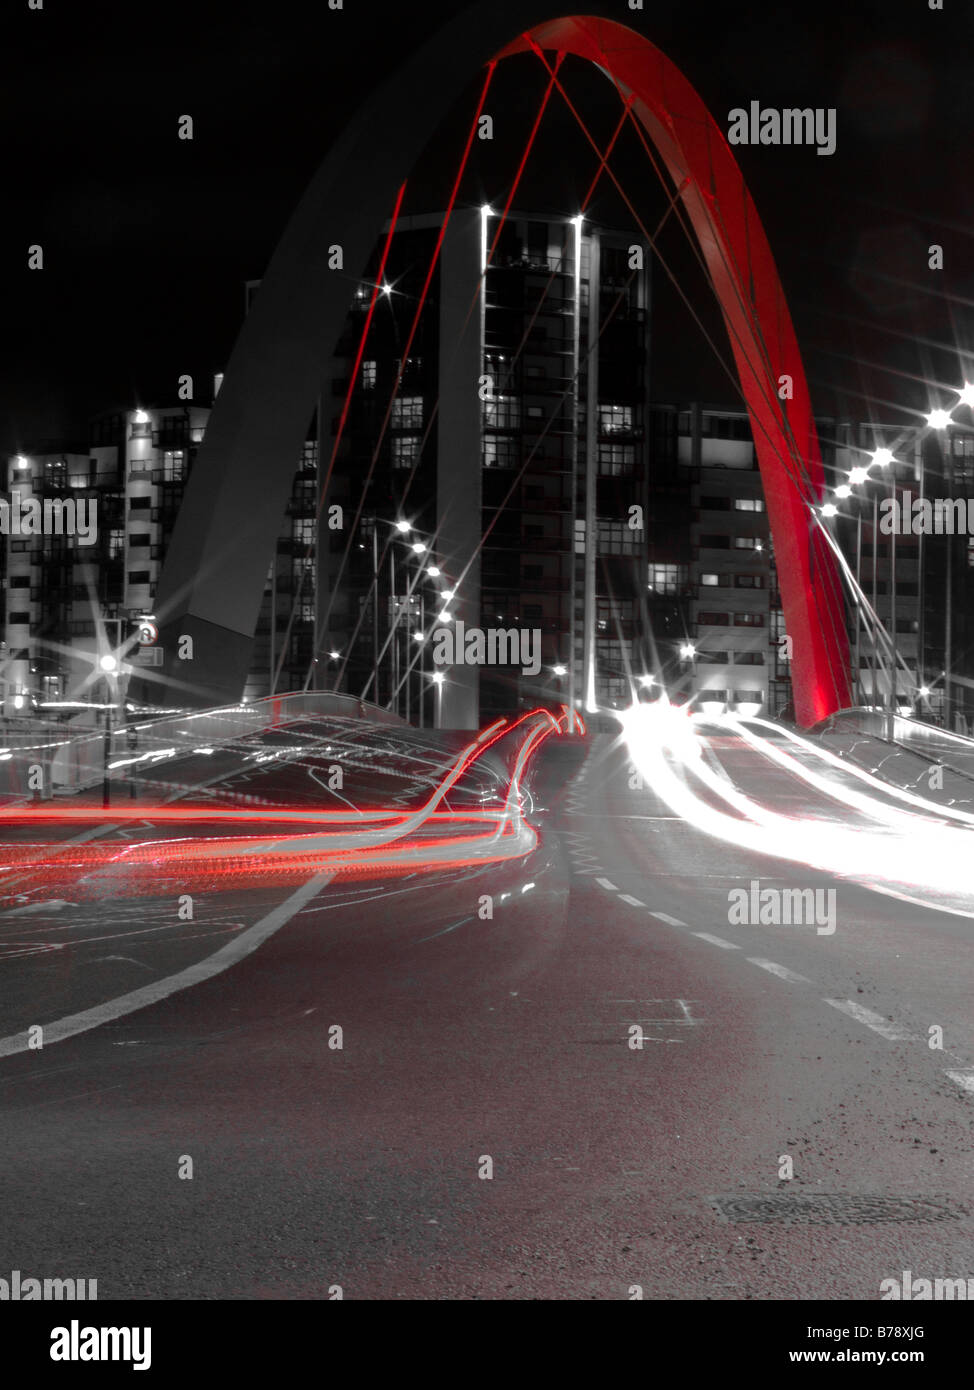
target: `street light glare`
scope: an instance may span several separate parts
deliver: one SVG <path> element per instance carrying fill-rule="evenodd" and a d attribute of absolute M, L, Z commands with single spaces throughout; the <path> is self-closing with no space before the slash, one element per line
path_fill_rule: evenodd
<path fill-rule="evenodd" d="M 439 568 L 436 565 L 428 567 L 427 572 L 429 576 L 436 578 L 440 576 L 441 572 Z"/>
<path fill-rule="evenodd" d="M 395 524 L 397 531 L 404 534 L 410 531 L 411 527 L 410 523 L 404 520 L 397 520 Z"/>
<path fill-rule="evenodd" d="M 438 686 L 442 685 L 445 680 L 445 675 L 441 672 L 437 672 L 433 674 L 432 679 L 433 683 Z"/>
<path fill-rule="evenodd" d="M 552 673 L 557 676 L 563 676 L 567 674 L 567 667 L 561 664 L 559 664 L 552 667 Z"/>
<path fill-rule="evenodd" d="M 871 454 L 871 463 L 883 467 L 889 466 L 893 461 L 893 451 L 885 447 L 879 447 Z"/>
<path fill-rule="evenodd" d="M 927 415 L 927 424 L 932 428 L 940 430 L 945 429 L 951 424 L 951 417 L 949 412 L 943 409 L 935 409 Z"/>
<path fill-rule="evenodd" d="M 413 552 L 419 554 L 424 553 L 428 548 L 423 542 L 417 541 L 412 544 L 411 548 Z"/>
<path fill-rule="evenodd" d="M 335 660 L 340 659 L 340 653 L 336 650 L 332 650 L 329 654 L 330 659 Z"/>
<path fill-rule="evenodd" d="M 841 499 L 846 499 L 852 495 L 852 488 L 846 484 L 842 484 L 835 488 L 835 496 Z"/>
<path fill-rule="evenodd" d="M 835 517 L 838 513 L 838 508 L 832 503 L 827 503 L 821 507 L 822 515 L 828 518 Z"/>
<path fill-rule="evenodd" d="M 110 653 L 102 656 L 99 661 L 99 665 L 101 670 L 106 673 L 114 673 L 118 667 L 118 662 L 116 657 Z"/>
<path fill-rule="evenodd" d="M 965 381 L 963 388 L 958 394 L 959 398 L 958 404 L 974 407 L 974 383 L 969 383 Z"/>
<path fill-rule="evenodd" d="M 654 676 L 649 674 L 644 674 L 639 677 L 639 684 L 644 688 L 650 688 L 655 685 L 656 681 Z"/>
<path fill-rule="evenodd" d="M 693 643 L 682 643 L 680 649 L 680 656 L 684 659 L 692 659 L 696 654 L 696 649 Z"/>
<path fill-rule="evenodd" d="M 861 484 L 867 481 L 869 475 L 867 467 L 855 466 L 850 470 L 849 479 L 850 484 L 855 485 Z"/>
<path fill-rule="evenodd" d="M 456 593 L 456 589 L 448 589 L 443 591 L 442 596 L 444 600 L 449 601 L 453 600 Z"/>

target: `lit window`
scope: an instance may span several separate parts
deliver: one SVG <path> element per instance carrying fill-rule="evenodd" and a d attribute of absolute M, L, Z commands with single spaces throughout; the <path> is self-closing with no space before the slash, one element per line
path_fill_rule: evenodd
<path fill-rule="evenodd" d="M 498 395 L 484 402 L 484 423 L 486 427 L 498 429 L 516 429 L 520 427 L 521 420 L 519 399 L 511 396 Z"/>
<path fill-rule="evenodd" d="M 520 453 L 517 439 L 513 437 L 500 435 L 488 435 L 483 438 L 483 464 L 485 468 L 513 468 L 520 462 Z"/>
<path fill-rule="evenodd" d="M 404 435 L 392 438 L 392 467 L 398 469 L 411 468 L 420 457 L 420 435 Z"/>
<path fill-rule="evenodd" d="M 394 399 L 391 420 L 392 428 L 413 429 L 421 428 L 423 421 L 423 396 L 404 396 Z"/>
<path fill-rule="evenodd" d="M 602 434 L 630 433 L 633 428 L 633 410 L 631 405 L 599 405 L 599 416 L 600 430 Z"/>
<path fill-rule="evenodd" d="M 764 512 L 765 508 L 764 500 L 752 498 L 737 498 L 734 502 L 734 508 L 739 511 L 748 512 Z"/>
<path fill-rule="evenodd" d="M 634 445 L 612 444 L 600 444 L 598 454 L 598 471 L 601 476 L 623 476 L 632 474 L 635 462 L 635 449 Z"/>
<path fill-rule="evenodd" d="M 687 568 L 677 564 L 655 563 L 649 565 L 649 588 L 658 594 L 669 595 L 677 595 L 687 581 Z"/>
<path fill-rule="evenodd" d="M 374 360 L 364 360 L 362 366 L 362 388 L 365 390 L 371 390 L 375 388 L 377 379 L 377 362 Z"/>
<path fill-rule="evenodd" d="M 163 456 L 163 477 L 165 482 L 179 482 L 185 479 L 185 453 L 181 450 L 166 450 Z"/>
<path fill-rule="evenodd" d="M 745 536 L 735 536 L 733 542 L 734 548 L 744 550 L 754 550 L 758 548 L 761 542 L 759 537 Z"/>

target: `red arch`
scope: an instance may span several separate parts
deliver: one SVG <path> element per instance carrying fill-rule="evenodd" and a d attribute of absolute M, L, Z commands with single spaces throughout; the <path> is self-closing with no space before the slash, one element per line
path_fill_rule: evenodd
<path fill-rule="evenodd" d="M 833 558 L 810 520 L 809 502 L 818 501 L 823 483 L 820 455 L 797 344 L 769 247 L 738 168 L 722 134 L 689 83 L 655 46 L 613 19 L 558 16 L 563 0 L 528 0 L 533 15 L 528 33 L 500 48 L 522 19 L 525 0 L 481 0 L 445 25 L 367 100 L 329 151 L 288 223 L 235 345 L 171 538 L 155 599 L 165 663 L 162 680 L 174 683 L 180 699 L 203 705 L 239 699 L 249 670 L 267 570 L 306 429 L 348 314 L 347 280 L 332 273 L 322 247 L 344 245 L 347 273 L 361 277 L 388 215 L 391 192 L 402 185 L 448 109 L 487 56 L 512 54 L 530 48 L 563 50 L 594 62 L 628 96 L 682 198 L 722 307 L 752 421 L 773 536 L 788 633 L 795 641 L 792 668 L 797 718 L 806 726 L 850 702 L 843 606 Z M 766 384 L 784 373 L 792 377 L 795 397 L 784 406 Z M 184 633 L 194 638 L 195 658 L 190 665 L 178 657 Z M 620 0 L 590 0 L 594 8 L 616 8 Z M 159 691 L 146 683 L 139 694 L 150 700 Z M 656 0 L 661 13 L 670 0 Z"/>
<path fill-rule="evenodd" d="M 767 505 L 787 632 L 793 640 L 792 675 L 796 718 L 804 727 L 851 703 L 847 640 L 840 583 L 834 558 L 812 517 L 810 506 L 821 500 L 824 479 L 819 444 L 798 344 L 769 244 L 740 170 L 724 136 L 695 90 L 671 61 L 649 41 L 620 23 L 595 17 L 570 16 L 540 24 L 500 50 L 499 58 L 533 49 L 554 50 L 587 59 L 603 70 L 626 98 L 632 97 L 634 112 L 656 148 L 686 210 L 720 304 L 750 417 Z M 780 401 L 776 387 L 781 376 L 792 378 L 792 400 Z"/>

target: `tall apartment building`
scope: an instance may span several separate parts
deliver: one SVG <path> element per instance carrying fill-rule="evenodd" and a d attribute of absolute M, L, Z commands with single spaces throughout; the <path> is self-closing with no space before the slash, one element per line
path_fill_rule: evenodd
<path fill-rule="evenodd" d="M 7 717 L 22 717 L 35 709 L 70 709 L 70 702 L 100 702 L 105 696 L 98 663 L 107 646 L 118 649 L 135 635 L 138 617 L 152 614 L 157 580 L 209 413 L 209 407 L 191 405 L 109 411 L 93 419 L 85 446 L 13 456 L 6 463 L 6 497 L 22 509 L 36 499 L 41 505 L 85 502 L 95 523 L 91 545 L 64 531 L 0 536 L 5 599 L 0 657 L 0 701 Z M 287 513 L 267 582 L 248 695 L 268 694 L 276 674 L 278 690 L 289 689 L 302 678 L 311 658 L 314 519 L 316 513 L 317 441 L 310 440 L 299 460 Z M 160 691 L 160 704 L 179 704 L 179 691 Z M 151 652 L 132 651 L 130 663 L 151 661 Z"/>
<path fill-rule="evenodd" d="M 394 238 L 386 278 L 325 501 L 344 507 L 348 528 L 319 527 L 319 684 L 339 677 L 342 688 L 375 698 L 373 671 L 379 658 L 378 696 L 416 719 L 432 715 L 432 661 L 415 636 L 432 637 L 441 621 L 537 636 L 540 670 L 529 671 L 522 660 L 448 668 L 441 692 L 443 723 L 469 726 L 528 704 L 574 697 L 588 705 L 622 699 L 633 671 L 643 670 L 648 657 L 642 611 L 648 549 L 649 251 L 630 237 L 574 220 L 514 213 L 507 218 L 486 271 L 486 249 L 494 240 L 499 218 L 485 210 L 454 216 L 408 361 L 401 356 L 441 218 L 408 218 Z M 326 389 L 322 457 L 334 438 L 372 286 L 362 285 Z M 382 425 L 399 371 L 402 377 L 380 448 Z M 431 552 L 408 552 L 426 539 Z M 413 528 L 397 538 L 399 520 Z M 404 672 L 415 667 L 408 691 Z"/>

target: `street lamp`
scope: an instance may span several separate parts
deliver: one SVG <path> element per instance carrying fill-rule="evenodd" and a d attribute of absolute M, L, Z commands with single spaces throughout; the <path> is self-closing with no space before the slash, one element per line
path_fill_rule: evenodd
<path fill-rule="evenodd" d="M 679 651 L 680 657 L 684 660 L 691 660 L 695 657 L 696 653 L 695 645 L 689 642 L 684 642 L 680 647 Z"/>
<path fill-rule="evenodd" d="M 943 409 L 935 409 L 928 413 L 926 418 L 928 426 L 934 429 L 943 430 L 947 428 L 952 423 L 950 413 Z"/>
<path fill-rule="evenodd" d="M 432 676 L 432 680 L 436 690 L 435 728 L 440 729 L 442 725 L 442 707 L 443 687 L 446 679 L 443 672 L 435 672 Z"/>

